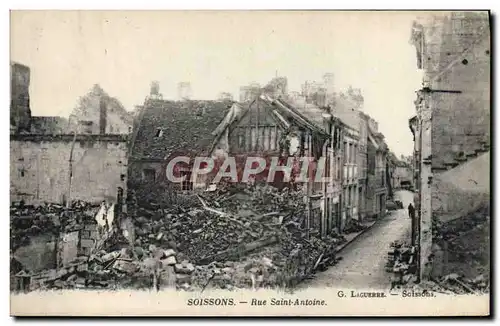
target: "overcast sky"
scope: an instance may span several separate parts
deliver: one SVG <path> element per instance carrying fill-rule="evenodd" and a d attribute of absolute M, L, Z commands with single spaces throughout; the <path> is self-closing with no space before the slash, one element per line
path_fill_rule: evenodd
<path fill-rule="evenodd" d="M 143 102 L 152 80 L 158 80 L 164 97 L 175 99 L 177 95 L 177 82 L 190 81 L 194 98 L 213 99 L 222 91 L 231 92 L 237 100 L 239 87 L 253 81 L 263 84 L 276 75 L 287 76 L 290 90 L 300 90 L 300 85 L 306 80 L 319 80 L 326 71 L 334 73 L 336 86 L 340 91 L 350 85 L 361 89 L 365 98 L 365 112 L 379 121 L 379 131 L 383 132 L 390 147 L 396 154 L 410 154 L 414 145 L 407 121 L 414 113 L 415 90 L 419 88 L 421 79 L 417 70 L 415 49 L 409 44 L 411 25 L 416 13 L 388 12 L 187 12 L 144 11 L 84 12 L 41 11 L 37 12 L 14 12 L 11 16 L 11 59 L 31 67 L 31 106 L 34 115 L 57 115 L 68 116 L 78 99 L 98 83 L 112 96 L 117 97 L 129 111 Z"/>

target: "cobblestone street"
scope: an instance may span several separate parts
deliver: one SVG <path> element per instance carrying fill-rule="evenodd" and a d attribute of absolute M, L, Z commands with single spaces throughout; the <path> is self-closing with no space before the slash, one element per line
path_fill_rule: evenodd
<path fill-rule="evenodd" d="M 382 220 L 377 223 L 369 230 L 362 234 L 350 244 L 341 251 L 339 255 L 342 259 L 339 263 L 331 267 L 326 271 L 316 274 L 315 278 L 305 281 L 298 287 L 302 289 L 308 288 L 329 287 L 355 289 L 386 289 L 390 288 L 390 274 L 385 271 L 385 266 L 387 258 L 387 253 L 391 242 L 409 237 L 411 224 L 407 211 L 407 207 L 413 199 L 413 193 L 405 191 L 401 191 L 395 193 L 395 199 L 403 201 L 405 209 L 393 211 Z"/>

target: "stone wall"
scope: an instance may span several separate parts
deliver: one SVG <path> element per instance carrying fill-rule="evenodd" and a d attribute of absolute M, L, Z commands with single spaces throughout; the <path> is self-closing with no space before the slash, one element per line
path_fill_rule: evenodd
<path fill-rule="evenodd" d="M 416 137 L 416 153 L 418 170 L 416 183 L 419 190 L 416 202 L 419 209 L 420 276 L 423 277 L 431 266 L 428 262 L 432 244 L 431 221 L 433 215 L 451 216 L 465 208 L 464 204 L 473 204 L 477 200 L 476 195 L 470 197 L 470 191 L 462 191 L 462 185 L 455 186 L 443 177 L 452 176 L 451 180 L 459 174 L 465 176 L 467 172 L 461 171 L 459 166 L 485 148 L 484 143 L 488 143 L 490 135 L 490 50 L 489 12 L 443 12 L 428 14 L 413 25 L 412 39 L 416 49 L 418 69 L 423 69 L 423 87 L 415 104 L 419 123 L 419 137 Z M 481 172 L 489 171 L 489 164 L 484 168 Z M 448 169 L 453 169 L 441 174 Z"/>
<path fill-rule="evenodd" d="M 432 155 L 433 167 L 441 167 L 447 162 L 453 161 L 454 157 L 460 152 L 468 153 L 478 148 L 481 141 L 490 138 L 490 95 L 491 91 L 490 86 L 490 35 L 487 23 L 487 16 L 476 22 L 480 17 L 452 17 L 444 27 L 442 42 L 439 52 L 431 54 L 439 57 L 443 73 L 430 84 L 431 89 L 438 90 L 455 91 L 460 93 L 433 92 L 431 96 L 432 106 Z M 466 23 L 473 25 L 480 24 L 486 24 L 485 30 L 477 30 L 472 26 L 470 30 L 455 30 L 460 26 L 464 27 Z"/>
<path fill-rule="evenodd" d="M 45 202 L 62 203 L 67 196 L 69 181 L 69 161 L 73 139 L 72 135 L 49 136 L 45 135 L 19 135 L 10 139 L 10 191 L 11 201 L 23 199 L 28 203 L 36 203 Z M 126 137 L 115 135 L 79 135 L 74 145 L 73 160 L 73 176 L 71 188 L 71 200 L 80 200 L 98 203 L 104 200 L 116 201 L 118 187 L 122 188 L 124 197 L 126 196 L 127 172 L 127 146 Z"/>
<path fill-rule="evenodd" d="M 488 152 L 453 169 L 439 174 L 435 174 L 432 186 L 432 203 L 433 215 L 438 218 L 442 222 L 447 222 L 468 214 L 468 212 L 473 211 L 482 205 L 487 204 L 490 200 L 490 153 Z"/>

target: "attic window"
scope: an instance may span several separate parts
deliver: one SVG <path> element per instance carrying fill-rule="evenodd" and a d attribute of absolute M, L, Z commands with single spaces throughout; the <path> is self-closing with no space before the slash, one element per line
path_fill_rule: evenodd
<path fill-rule="evenodd" d="M 157 138 L 161 138 L 163 134 L 163 130 L 161 128 L 157 128 L 156 130 L 155 137 Z"/>

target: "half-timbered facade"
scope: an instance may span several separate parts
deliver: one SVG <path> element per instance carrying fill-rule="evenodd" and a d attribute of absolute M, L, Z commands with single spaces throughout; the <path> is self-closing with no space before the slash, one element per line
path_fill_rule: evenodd
<path fill-rule="evenodd" d="M 261 95 L 248 104 L 235 103 L 214 133 L 215 138 L 211 153 L 214 158 L 236 157 L 240 170 L 247 157 L 262 157 L 269 163 L 275 156 L 285 165 L 288 158 L 301 158 L 308 157 L 313 159 L 309 173 L 309 181 L 302 184 L 304 199 L 308 206 L 308 212 L 309 216 L 304 227 L 318 233 L 325 235 L 333 229 L 340 231 L 341 223 L 340 215 L 341 205 L 340 199 L 343 158 L 342 140 L 344 127 L 340 121 L 317 107 L 308 106 L 306 111 L 282 99 L 276 99 L 266 95 Z M 283 178 L 283 174 L 276 173 L 271 183 L 278 187 L 290 186 L 294 188 L 298 185 L 294 176 L 288 181 Z M 316 168 L 319 164 L 322 159 L 324 163 L 323 180 L 316 179 Z M 267 180 L 269 174 L 268 163 L 266 169 L 255 177 L 255 180 Z"/>

